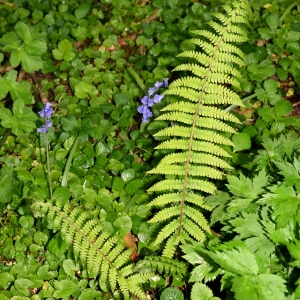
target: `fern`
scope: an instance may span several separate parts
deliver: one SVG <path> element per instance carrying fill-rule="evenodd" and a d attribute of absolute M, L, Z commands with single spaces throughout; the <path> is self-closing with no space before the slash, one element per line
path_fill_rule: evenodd
<path fill-rule="evenodd" d="M 116 237 L 112 237 L 102 229 L 102 225 L 79 208 L 72 208 L 69 202 L 63 206 L 59 203 L 55 206 L 44 203 L 35 203 L 33 207 L 36 216 L 41 216 L 46 213 L 46 221 L 49 225 L 54 231 L 60 230 L 63 238 L 68 244 L 72 244 L 75 258 L 87 267 L 89 277 L 94 278 L 100 274 L 99 283 L 102 291 L 113 293 L 116 289 L 120 289 L 125 299 L 141 299 L 147 299 L 146 295 L 140 287 L 140 284 L 148 280 L 151 274 L 147 273 L 135 273 L 133 263 L 129 263 L 129 258 L 133 249 L 125 250 L 125 245 L 119 241 Z"/>
<path fill-rule="evenodd" d="M 168 276 L 185 275 L 187 272 L 187 267 L 185 263 L 174 260 L 167 257 L 151 256 L 149 256 L 138 262 L 136 266 L 136 270 L 141 272 L 142 271 L 146 269 L 150 269 L 152 273 L 157 272 Z"/>
<path fill-rule="evenodd" d="M 169 137 L 156 148 L 159 149 L 173 149 L 174 153 L 170 154 L 163 158 L 155 168 L 147 173 L 152 174 L 162 174 L 167 177 L 153 186 L 147 191 L 164 193 L 156 197 L 149 205 L 158 207 L 160 211 L 148 222 L 163 225 L 157 237 L 155 243 L 167 242 L 162 255 L 169 257 L 173 256 L 177 245 L 192 239 L 203 243 L 206 238 L 205 232 L 210 232 L 209 226 L 202 213 L 203 209 L 211 211 L 211 207 L 203 203 L 203 195 L 215 193 L 216 187 L 209 179 L 223 179 L 222 168 L 231 168 L 223 158 L 231 157 L 221 146 L 232 146 L 232 141 L 226 136 L 235 132 L 234 128 L 226 122 L 240 123 L 236 117 L 215 106 L 224 104 L 235 105 L 243 105 L 238 95 L 228 88 L 228 84 L 238 88 L 241 75 L 238 69 L 244 65 L 243 53 L 235 44 L 248 40 L 239 23 L 247 23 L 246 15 L 250 13 L 248 0 L 233 2 L 233 7 L 224 6 L 225 14 L 215 13 L 216 20 L 209 23 L 211 30 L 197 30 L 192 32 L 199 38 L 194 38 L 189 41 L 200 47 L 200 51 L 185 51 L 178 56 L 193 59 L 195 63 L 189 63 L 181 64 L 173 70 L 178 71 L 190 71 L 193 75 L 175 80 L 164 94 L 178 96 L 178 102 L 170 104 L 160 111 L 165 112 L 157 119 L 171 121 L 172 126 L 158 132 L 155 136 Z"/>

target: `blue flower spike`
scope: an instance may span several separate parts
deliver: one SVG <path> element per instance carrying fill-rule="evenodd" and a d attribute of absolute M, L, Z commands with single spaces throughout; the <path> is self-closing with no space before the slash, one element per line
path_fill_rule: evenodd
<path fill-rule="evenodd" d="M 168 86 L 168 78 L 164 78 L 162 82 L 157 81 L 154 85 L 154 87 L 151 87 L 148 91 L 148 95 L 143 97 L 141 100 L 142 105 L 138 107 L 137 111 L 141 114 L 142 114 L 142 122 L 147 122 L 153 115 L 153 114 L 149 108 L 150 107 L 154 104 L 159 103 L 164 97 L 164 95 L 157 94 L 156 92 L 162 87 L 167 88 Z M 154 95 L 153 99 L 149 97 L 153 96 Z"/>
<path fill-rule="evenodd" d="M 45 124 L 43 124 L 41 128 L 37 128 L 37 132 L 48 132 L 48 128 L 52 126 L 52 122 L 50 120 L 51 115 L 55 112 L 54 111 L 51 106 L 52 106 L 52 104 L 48 102 L 46 102 L 43 109 L 39 112 L 39 115 L 44 118 L 45 118 Z"/>

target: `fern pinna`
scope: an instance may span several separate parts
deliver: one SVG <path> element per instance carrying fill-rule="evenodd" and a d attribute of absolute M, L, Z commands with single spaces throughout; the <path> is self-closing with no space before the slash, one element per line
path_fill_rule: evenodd
<path fill-rule="evenodd" d="M 79 207 L 72 209 L 70 202 L 64 205 L 58 202 L 55 206 L 45 203 L 34 203 L 33 208 L 36 217 L 45 215 L 48 227 L 54 231 L 60 230 L 63 238 L 68 244 L 72 244 L 75 258 L 87 267 L 88 276 L 93 279 L 100 274 L 99 282 L 101 290 L 108 293 L 112 293 L 117 290 L 121 291 L 125 299 L 147 299 L 147 297 L 139 285 L 148 280 L 151 274 L 135 273 L 134 264 L 128 261 L 133 249 L 125 250 L 124 244 L 115 237 L 112 237 L 102 229 L 102 225 L 91 217 Z"/>
<path fill-rule="evenodd" d="M 215 193 L 217 187 L 207 179 L 222 179 L 223 173 L 219 170 L 231 166 L 221 158 L 230 156 L 220 145 L 234 145 L 223 133 L 235 133 L 235 129 L 228 125 L 225 121 L 240 123 L 236 117 L 215 106 L 223 104 L 243 105 L 238 95 L 228 88 L 228 84 L 238 88 L 241 75 L 237 69 L 244 65 L 243 52 L 234 44 L 246 41 L 247 37 L 240 24 L 247 23 L 246 15 L 250 13 L 250 8 L 247 0 L 233 2 L 233 7 L 224 6 L 226 15 L 219 13 L 214 14 L 217 20 L 209 22 L 210 30 L 197 30 L 192 32 L 200 38 L 194 38 L 189 41 L 200 47 L 200 51 L 185 51 L 178 56 L 194 59 L 197 63 L 189 63 L 181 64 L 173 70 L 178 71 L 190 71 L 193 75 L 175 80 L 163 94 L 168 95 L 175 95 L 179 98 L 178 102 L 170 104 L 160 111 L 166 112 L 156 119 L 171 121 L 172 126 L 158 132 L 155 136 L 164 136 L 170 138 L 160 144 L 156 149 L 174 149 L 174 153 L 170 154 L 163 158 L 157 166 L 147 173 L 167 175 L 165 179 L 151 187 L 148 191 L 164 192 L 155 198 L 149 205 L 163 208 L 148 222 L 155 223 L 163 222 L 163 228 L 159 233 L 156 239 L 156 245 L 167 240 L 163 255 L 172 257 L 177 245 L 191 239 L 203 242 L 206 237 L 204 231 L 210 232 L 209 226 L 200 209 L 210 209 L 203 201 L 203 195 Z"/>

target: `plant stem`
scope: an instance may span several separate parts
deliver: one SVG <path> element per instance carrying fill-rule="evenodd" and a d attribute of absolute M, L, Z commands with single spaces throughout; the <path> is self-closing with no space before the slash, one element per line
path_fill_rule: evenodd
<path fill-rule="evenodd" d="M 62 181 L 60 185 L 64 187 L 68 185 L 67 184 L 68 176 L 72 160 L 76 149 L 77 149 L 79 142 L 79 137 L 77 137 L 74 142 L 71 149 L 65 168 L 63 175 Z"/>
<path fill-rule="evenodd" d="M 50 196 L 51 201 L 52 199 L 52 191 L 51 176 L 50 171 L 51 173 L 50 166 L 49 155 L 49 151 L 48 146 L 49 148 L 48 139 L 48 129 L 46 132 L 46 153 L 47 167 L 48 171 L 47 172 L 49 190 Z M 46 125 L 47 127 L 47 123 L 46 121 Z"/>
<path fill-rule="evenodd" d="M 252 99 L 258 96 L 259 95 L 266 93 L 264 92 L 259 92 L 261 93 L 256 93 L 250 96 L 248 96 L 242 99 L 242 101 L 243 103 L 247 101 L 248 100 Z M 229 112 L 235 108 L 239 106 L 240 105 L 232 105 L 228 107 L 224 110 L 227 112 Z"/>
<path fill-rule="evenodd" d="M 3 138 L 0 144 L 0 151 L 3 146 L 6 140 L 10 134 L 12 130 L 13 129 L 7 129 Z"/>
<path fill-rule="evenodd" d="M 291 4 L 285 11 L 280 18 L 280 24 L 282 24 L 282 23 L 287 15 L 288 15 L 294 6 L 298 4 L 295 2 Z"/>

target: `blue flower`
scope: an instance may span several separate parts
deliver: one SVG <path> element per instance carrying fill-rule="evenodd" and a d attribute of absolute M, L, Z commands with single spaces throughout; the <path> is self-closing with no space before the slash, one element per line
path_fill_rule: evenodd
<path fill-rule="evenodd" d="M 39 112 L 39 115 L 44 118 L 45 118 L 45 124 L 43 124 L 41 128 L 37 128 L 37 132 L 47 132 L 49 127 L 53 126 L 52 125 L 52 122 L 49 120 L 51 116 L 54 112 L 54 111 L 51 106 L 52 106 L 52 104 L 48 102 L 46 102 L 43 109 Z"/>
<path fill-rule="evenodd" d="M 52 106 L 52 104 L 48 102 L 46 102 L 44 108 L 45 109 L 42 109 L 39 113 L 40 116 L 43 117 L 47 118 L 47 119 L 51 117 L 52 113 L 54 113 L 54 112 L 51 106 Z"/>
<path fill-rule="evenodd" d="M 153 99 L 154 104 L 155 103 L 159 103 L 164 97 L 164 95 L 162 95 L 156 94 Z"/>
<path fill-rule="evenodd" d="M 142 105 L 138 107 L 137 111 L 141 114 L 142 114 L 142 122 L 147 122 L 149 118 L 151 118 L 153 115 L 149 107 L 153 106 L 153 104 L 158 103 L 164 98 L 164 95 L 156 94 L 155 93 L 159 90 L 160 87 L 168 87 L 168 78 L 164 78 L 163 82 L 161 82 L 157 81 L 154 85 L 154 87 L 151 87 L 148 91 L 148 96 L 144 96 L 141 100 Z M 153 100 L 149 97 L 155 94 L 153 98 Z"/>

